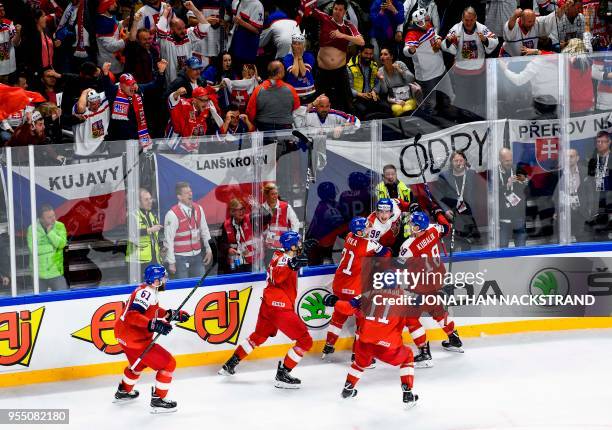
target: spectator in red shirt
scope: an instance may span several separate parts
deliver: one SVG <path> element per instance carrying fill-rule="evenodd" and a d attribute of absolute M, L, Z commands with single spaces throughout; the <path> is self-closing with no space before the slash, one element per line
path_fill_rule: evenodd
<path fill-rule="evenodd" d="M 340 110 L 347 112 L 352 111 L 352 95 L 349 85 L 349 80 L 346 67 L 349 42 L 362 47 L 366 43 L 356 27 L 345 18 L 348 5 L 346 0 L 335 0 L 331 17 L 315 8 L 313 15 L 320 23 L 319 43 L 320 47 L 317 58 L 318 72 L 316 79 L 317 94 L 325 94 L 329 96 L 332 104 Z"/>
<path fill-rule="evenodd" d="M 180 97 L 188 92 L 183 86 L 168 96 L 168 104 L 170 111 L 170 122 L 167 130 L 168 144 L 175 152 L 197 152 L 200 141 L 199 139 L 184 139 L 184 138 L 201 136 L 206 135 L 209 130 L 215 125 L 210 123 L 212 119 L 219 127 L 223 122 L 218 113 L 218 109 L 211 97 L 216 93 L 212 87 L 198 87 L 192 91 L 192 98 L 185 99 Z"/>

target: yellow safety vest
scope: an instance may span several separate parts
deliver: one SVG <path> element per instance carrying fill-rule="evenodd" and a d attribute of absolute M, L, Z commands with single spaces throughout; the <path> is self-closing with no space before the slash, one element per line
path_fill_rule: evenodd
<path fill-rule="evenodd" d="M 142 235 L 139 238 L 138 246 L 136 251 L 138 260 L 141 263 L 160 263 L 160 250 L 158 237 L 160 233 L 156 232 L 155 233 Z M 138 230 L 145 230 L 151 226 L 159 224 L 158 219 L 152 211 L 145 213 L 141 208 L 138 213 Z M 128 243 L 126 254 L 126 261 L 130 261 L 135 248 L 132 243 Z M 154 256 L 156 261 L 152 261 Z"/>
<path fill-rule="evenodd" d="M 398 185 L 398 198 L 405 201 L 409 203 L 411 202 L 411 190 L 406 184 L 399 180 Z M 391 198 L 386 187 L 384 182 L 380 182 L 376 187 L 377 195 L 378 199 L 387 198 Z"/>

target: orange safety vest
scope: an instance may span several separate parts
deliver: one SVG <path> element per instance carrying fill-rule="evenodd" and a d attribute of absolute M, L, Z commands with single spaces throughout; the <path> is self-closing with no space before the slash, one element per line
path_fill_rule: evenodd
<path fill-rule="evenodd" d="M 174 238 L 174 253 L 186 253 L 201 250 L 201 242 L 200 227 L 202 215 L 202 210 L 201 206 L 194 202 L 192 209 L 191 215 L 189 218 L 183 211 L 178 204 L 174 205 L 171 209 L 177 217 L 179 222 L 179 225 Z"/>

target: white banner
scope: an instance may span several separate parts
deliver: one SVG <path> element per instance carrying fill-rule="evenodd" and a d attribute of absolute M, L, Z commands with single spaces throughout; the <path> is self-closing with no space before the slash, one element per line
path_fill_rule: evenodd
<path fill-rule="evenodd" d="M 335 153 L 347 159 L 368 169 L 380 171 L 385 164 L 394 164 L 398 170 L 398 178 L 408 184 L 422 183 L 421 169 L 425 172 L 425 177 L 428 182 L 436 180 L 439 173 L 450 166 L 450 155 L 455 150 L 463 150 L 473 169 L 480 172 L 488 169 L 488 154 L 489 122 L 483 121 L 456 126 L 423 136 L 415 145 L 414 139 L 381 142 L 379 166 L 372 166 L 371 144 L 361 145 L 355 142 L 327 140 L 327 150 Z M 503 128 L 505 124 L 505 120 L 492 123 L 498 128 L 499 136 L 503 136 Z"/>
<path fill-rule="evenodd" d="M 559 120 L 550 119 L 546 120 L 531 121 L 513 120 L 508 120 L 510 142 L 534 142 L 541 139 L 559 138 L 561 131 Z M 605 130 L 609 131 L 612 127 L 612 114 L 608 112 L 579 117 L 570 118 L 566 129 L 571 139 L 576 140 L 592 138 L 600 131 Z"/>
<path fill-rule="evenodd" d="M 276 181 L 276 144 L 265 146 L 258 151 L 258 155 L 254 156 L 251 149 L 208 154 L 158 154 L 158 157 L 164 157 L 174 162 L 217 185 L 253 182 L 255 177 L 254 166 L 259 164 L 261 171 L 261 181 Z"/>
<path fill-rule="evenodd" d="M 36 166 L 36 184 L 41 187 L 67 200 L 72 200 L 107 194 L 125 189 L 124 178 L 123 157 L 118 157 L 89 163 L 60 166 Z M 16 166 L 13 171 L 29 180 L 28 166 Z"/>

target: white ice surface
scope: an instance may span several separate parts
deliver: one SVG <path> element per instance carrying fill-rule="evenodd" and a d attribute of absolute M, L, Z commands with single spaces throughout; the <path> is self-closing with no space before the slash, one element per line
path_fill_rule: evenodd
<path fill-rule="evenodd" d="M 367 430 L 423 429 L 474 430 L 504 429 L 527 430 L 595 430 L 612 429 L 612 329 L 496 336 L 465 340 L 466 354 L 444 352 L 437 341 L 431 348 L 436 367 L 416 370 L 414 391 L 421 397 L 417 406 L 409 410 L 403 410 L 398 369 L 380 364 L 376 369 L 368 370 L 358 386 L 359 396 L 347 401 L 339 397 L 348 367 L 349 352 L 337 353 L 332 363 L 322 363 L 317 356 L 308 356 L 292 373 L 303 380 L 301 390 L 281 390 L 273 387 L 276 363 L 272 360 L 242 362 L 235 377 L 216 376 L 216 367 L 178 369 L 168 397 L 178 401 L 179 410 L 174 414 L 151 415 L 148 405 L 153 374 L 145 373 L 138 387 L 141 397 L 130 404 L 117 405 L 111 402 L 120 376 L 27 386 L 0 390 L 0 408 L 70 408 L 70 428 L 91 430 L 146 429 L 188 430 L 249 429 Z M 66 425 L 41 428 L 67 428 Z M 21 425 L 21 429 L 37 427 Z"/>

